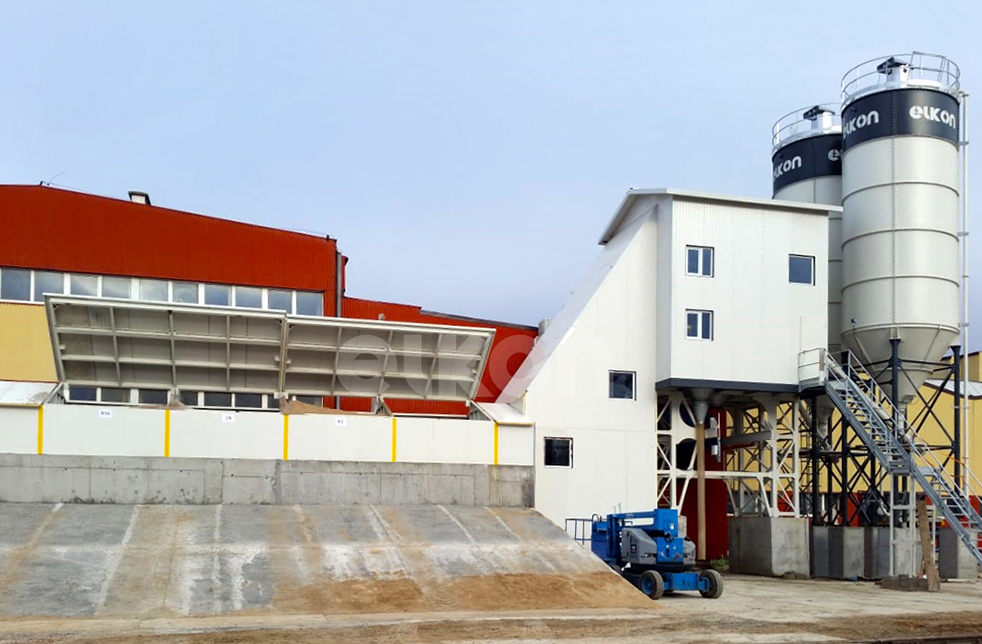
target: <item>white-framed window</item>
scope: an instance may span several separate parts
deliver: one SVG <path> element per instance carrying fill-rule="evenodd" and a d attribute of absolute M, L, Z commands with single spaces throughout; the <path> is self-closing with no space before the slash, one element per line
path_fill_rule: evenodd
<path fill-rule="evenodd" d="M 686 310 L 686 338 L 690 339 L 709 340 L 713 340 L 714 334 L 714 319 L 713 311 L 705 310 Z"/>
<path fill-rule="evenodd" d="M 797 284 L 815 285 L 815 257 L 810 256 L 790 254 L 789 257 L 789 282 Z"/>
<path fill-rule="evenodd" d="M 686 274 L 695 276 L 710 277 L 714 277 L 714 248 L 702 246 L 686 246 Z"/>
<path fill-rule="evenodd" d="M 284 311 L 289 314 L 324 316 L 323 292 L 240 286 L 117 276 L 67 273 L 0 266 L 0 301 L 43 303 L 45 294 L 66 294 L 119 299 L 242 307 Z"/>
<path fill-rule="evenodd" d="M 635 372 L 631 371 L 619 371 L 611 370 L 609 373 L 609 398 L 614 399 L 620 399 L 635 400 Z"/>
<path fill-rule="evenodd" d="M 571 468 L 573 465 L 573 439 L 568 437 L 544 437 L 544 465 L 548 467 L 560 467 Z"/>

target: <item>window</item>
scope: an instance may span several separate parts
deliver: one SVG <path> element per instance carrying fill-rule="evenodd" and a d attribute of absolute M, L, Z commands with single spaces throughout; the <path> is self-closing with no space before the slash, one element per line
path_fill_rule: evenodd
<path fill-rule="evenodd" d="M 103 277 L 102 282 L 102 297 L 131 299 L 131 281 L 129 278 L 115 277 Z"/>
<path fill-rule="evenodd" d="M 198 284 L 185 282 L 173 282 L 173 301 L 179 303 L 188 303 L 197 304 L 199 301 Z"/>
<path fill-rule="evenodd" d="M 141 390 L 139 392 L 139 404 L 165 405 L 168 403 L 168 390 Z"/>
<path fill-rule="evenodd" d="M 73 295 L 88 296 L 98 296 L 98 277 L 90 275 L 72 275 L 70 279 L 70 292 Z"/>
<path fill-rule="evenodd" d="M 213 407 L 232 407 L 232 394 L 224 392 L 204 392 L 204 406 Z"/>
<path fill-rule="evenodd" d="M 713 340 L 713 311 L 686 310 L 686 337 L 692 339 Z"/>
<path fill-rule="evenodd" d="M 814 268 L 815 258 L 811 256 L 795 255 L 789 255 L 789 282 L 801 284 L 814 285 L 815 281 L 814 276 Z"/>
<path fill-rule="evenodd" d="M 205 305 L 229 306 L 231 304 L 230 295 L 231 288 L 226 286 L 206 284 L 204 289 Z"/>
<path fill-rule="evenodd" d="M 60 273 L 36 271 L 34 279 L 34 301 L 43 302 L 44 293 L 59 294 L 64 294 L 64 275 Z"/>
<path fill-rule="evenodd" d="M 262 289 L 258 288 L 235 286 L 235 307 L 262 308 Z"/>
<path fill-rule="evenodd" d="M 130 403 L 130 390 L 128 389 L 102 387 L 101 390 L 101 402 L 110 403 Z"/>
<path fill-rule="evenodd" d="M 609 371 L 609 398 L 616 399 L 628 399 L 633 400 L 635 396 L 634 386 L 635 372 L 623 371 Z"/>
<path fill-rule="evenodd" d="M 70 401 L 91 402 L 95 402 L 97 399 L 97 390 L 93 387 L 88 387 L 70 386 L 68 392 L 68 398 Z"/>
<path fill-rule="evenodd" d="M 300 315 L 319 316 L 323 316 L 323 294 L 316 292 L 297 292 L 297 300 L 296 313 Z"/>
<path fill-rule="evenodd" d="M 168 301 L 168 282 L 160 280 L 139 279 L 139 299 L 150 301 Z"/>
<path fill-rule="evenodd" d="M 686 246 L 686 274 L 692 275 L 712 277 L 714 274 L 714 249 L 710 247 Z"/>
<path fill-rule="evenodd" d="M 31 301 L 31 271 L 23 269 L 4 268 L 0 276 L 0 299 L 10 300 Z"/>
<path fill-rule="evenodd" d="M 199 392 L 195 391 L 180 391 L 179 397 L 182 404 L 188 407 L 195 407 L 200 405 L 199 398 Z"/>
<path fill-rule="evenodd" d="M 296 401 L 307 404 L 317 406 L 323 406 L 323 400 L 320 396 L 300 395 L 291 397 Z"/>
<path fill-rule="evenodd" d="M 293 310 L 292 302 L 293 298 L 293 292 L 273 289 L 268 289 L 268 308 L 272 310 L 280 310 L 292 314 Z"/>
<path fill-rule="evenodd" d="M 545 437 L 544 462 L 545 466 L 562 467 L 572 467 L 572 438 L 555 438 Z"/>
<path fill-rule="evenodd" d="M 262 408 L 262 394 L 256 393 L 235 393 L 235 406 L 241 408 Z"/>

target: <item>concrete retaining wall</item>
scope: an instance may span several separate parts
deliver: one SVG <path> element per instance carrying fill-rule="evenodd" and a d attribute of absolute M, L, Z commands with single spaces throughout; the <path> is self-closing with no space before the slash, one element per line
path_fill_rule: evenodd
<path fill-rule="evenodd" d="M 532 467 L 434 463 L 335 462 L 192 458 L 73 456 L 0 454 L 0 502 L 118 503 L 133 504 L 432 504 L 520 507 L 534 506 L 534 471 Z"/>

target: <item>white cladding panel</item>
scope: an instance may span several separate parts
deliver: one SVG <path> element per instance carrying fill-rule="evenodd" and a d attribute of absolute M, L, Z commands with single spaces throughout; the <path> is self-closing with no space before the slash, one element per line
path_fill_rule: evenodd
<path fill-rule="evenodd" d="M 957 337 L 959 308 L 958 287 L 958 149 L 948 141 L 928 137 L 908 136 L 873 139 L 846 150 L 843 156 L 843 248 L 844 274 L 842 323 L 844 344 L 867 362 L 889 361 L 891 334 L 900 336 L 901 360 L 938 361 Z M 930 373 L 926 369 L 914 377 L 914 383 L 905 394 L 910 395 Z"/>
<path fill-rule="evenodd" d="M 841 310 L 843 269 L 842 264 L 842 214 L 838 210 L 828 214 L 828 341 L 827 348 L 834 353 L 838 353 L 841 345 Z M 824 176 L 797 182 L 789 185 L 776 192 L 774 196 L 775 200 L 796 201 L 840 206 L 842 201 L 842 176 Z"/>
<path fill-rule="evenodd" d="M 798 385 L 798 355 L 800 351 L 825 345 L 827 339 L 828 217 L 820 213 L 705 202 L 674 200 L 672 229 L 673 261 L 670 274 L 673 282 L 671 362 L 670 374 L 659 374 L 659 378 Z M 712 246 L 715 251 L 715 272 L 712 278 L 686 275 L 685 250 L 688 245 Z M 714 325 L 712 341 L 686 338 L 685 310 L 712 310 Z M 789 282 L 789 260 L 791 254 L 814 257 L 814 285 Z"/>
<path fill-rule="evenodd" d="M 645 198 L 637 207 L 642 214 L 625 226 L 607 245 L 601 256 L 616 256 L 616 263 L 593 266 L 605 276 L 599 282 L 594 274 L 587 275 L 581 288 L 570 297 L 579 304 L 578 315 L 564 323 L 566 330 L 555 342 L 555 348 L 542 360 L 525 396 L 525 415 L 535 422 L 536 508 L 561 527 L 567 517 L 588 517 L 597 512 L 650 510 L 654 505 L 654 438 L 656 315 L 656 276 L 658 224 L 652 211 L 653 199 Z M 546 437 L 572 438 L 573 467 L 545 467 L 543 452 Z M 609 398 L 609 370 L 635 371 L 635 400 Z"/>

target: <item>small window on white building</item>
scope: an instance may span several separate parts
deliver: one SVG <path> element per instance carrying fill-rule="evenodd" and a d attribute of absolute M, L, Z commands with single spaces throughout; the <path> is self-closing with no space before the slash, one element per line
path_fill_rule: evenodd
<path fill-rule="evenodd" d="M 712 247 L 690 246 L 686 246 L 686 274 L 691 275 L 711 277 L 714 275 L 714 250 Z"/>
<path fill-rule="evenodd" d="M 129 389 L 121 388 L 114 388 L 102 387 L 100 391 L 100 401 L 106 403 L 127 403 L 131 402 L 131 393 Z"/>
<path fill-rule="evenodd" d="M 544 465 L 552 467 L 572 467 L 572 438 L 558 438 L 546 437 L 544 440 Z"/>
<path fill-rule="evenodd" d="M 195 407 L 200 405 L 199 392 L 197 391 L 193 391 L 181 390 L 179 396 L 181 403 L 187 407 Z"/>
<path fill-rule="evenodd" d="M 95 402 L 97 399 L 97 389 L 93 387 L 70 386 L 68 389 L 68 398 L 71 401 L 86 402 Z"/>
<path fill-rule="evenodd" d="M 635 399 L 635 372 L 627 371 L 609 371 L 609 398 L 616 399 Z"/>
<path fill-rule="evenodd" d="M 713 312 L 700 310 L 686 310 L 686 337 L 690 339 L 712 340 L 714 331 L 713 326 Z"/>
<path fill-rule="evenodd" d="M 139 403 L 147 405 L 168 405 L 169 393 L 167 390 L 153 390 L 141 389 L 139 392 Z"/>
<path fill-rule="evenodd" d="M 814 285 L 815 281 L 815 258 L 811 256 L 795 255 L 789 255 L 789 282 L 799 284 Z"/>

